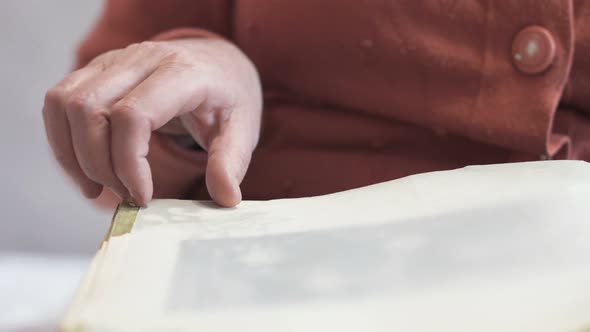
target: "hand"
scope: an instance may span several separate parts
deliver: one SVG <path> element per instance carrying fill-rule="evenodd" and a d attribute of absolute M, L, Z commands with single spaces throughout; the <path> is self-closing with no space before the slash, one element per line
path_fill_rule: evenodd
<path fill-rule="evenodd" d="M 153 196 L 152 174 L 147 159 L 151 132 L 159 129 L 172 128 L 186 130 L 208 153 L 206 182 L 210 195 L 218 204 L 228 207 L 238 204 L 241 200 L 240 185 L 259 137 L 262 103 L 260 82 L 255 67 L 236 47 L 220 39 L 194 39 L 138 43 L 123 49 L 108 52 L 96 58 L 85 67 L 72 73 L 46 93 L 43 115 L 49 143 L 59 163 L 81 188 L 86 197 L 96 198 L 106 186 L 123 198 L 129 198 L 141 206 L 146 205 Z"/>

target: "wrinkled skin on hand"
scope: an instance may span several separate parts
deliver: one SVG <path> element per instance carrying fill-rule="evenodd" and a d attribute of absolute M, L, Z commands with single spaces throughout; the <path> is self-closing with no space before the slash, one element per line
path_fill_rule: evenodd
<path fill-rule="evenodd" d="M 86 66 L 70 74 L 47 92 L 43 109 L 43 116 L 49 143 L 56 158 L 65 171 L 72 177 L 87 197 L 96 198 L 106 186 L 122 198 L 131 199 L 137 204 L 146 205 L 153 196 L 152 174 L 147 159 L 150 135 L 154 131 L 190 134 L 208 154 L 206 182 L 211 197 L 221 206 L 232 207 L 241 201 L 240 184 L 248 167 L 252 152 L 258 142 L 262 107 L 261 88 L 256 68 L 238 48 L 220 39 L 196 39 L 135 43 L 123 49 L 110 51 L 97 57 Z"/>

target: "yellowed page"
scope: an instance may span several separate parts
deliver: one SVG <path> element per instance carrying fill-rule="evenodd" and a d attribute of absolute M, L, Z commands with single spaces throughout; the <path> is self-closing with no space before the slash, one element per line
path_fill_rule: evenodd
<path fill-rule="evenodd" d="M 580 331 L 590 323 L 590 169 L 590 165 L 581 162 L 552 161 L 473 167 L 452 171 L 423 174 L 359 189 L 320 197 L 256 202 L 247 201 L 232 209 L 220 209 L 208 202 L 157 200 L 140 211 L 130 232 L 110 239 L 107 247 L 99 254 L 102 264 L 91 273 L 93 291 L 84 290 L 83 299 L 71 310 L 63 324 L 66 329 L 77 327 L 84 331 L 285 331 L 546 331 Z"/>

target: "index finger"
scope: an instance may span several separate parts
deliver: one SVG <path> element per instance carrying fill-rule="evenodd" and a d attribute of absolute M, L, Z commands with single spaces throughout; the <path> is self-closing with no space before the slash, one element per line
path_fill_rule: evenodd
<path fill-rule="evenodd" d="M 113 106 L 111 117 L 111 147 L 113 166 L 116 174 L 128 190 L 136 204 L 144 206 L 151 200 L 153 193 L 153 185 L 152 176 L 147 157 L 151 132 L 161 127 L 181 113 L 196 109 L 201 103 L 204 97 L 199 81 L 192 72 L 183 70 L 173 70 L 161 67 Z"/>

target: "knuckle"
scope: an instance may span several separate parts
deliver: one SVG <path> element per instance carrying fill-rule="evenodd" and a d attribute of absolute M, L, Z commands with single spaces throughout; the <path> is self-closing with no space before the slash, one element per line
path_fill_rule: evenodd
<path fill-rule="evenodd" d="M 79 92 L 81 93 L 76 93 L 69 97 L 65 103 L 65 107 L 67 112 L 84 112 L 84 113 L 92 111 L 95 107 L 93 101 L 94 97 L 91 93 L 83 92 Z"/>
<path fill-rule="evenodd" d="M 171 70 L 195 70 L 198 66 L 197 62 L 194 60 L 194 56 L 186 50 L 182 49 L 175 49 L 175 50 L 167 54 L 164 58 L 161 66 Z"/>
<path fill-rule="evenodd" d="M 97 68 L 101 71 L 104 71 L 108 67 L 107 60 L 108 59 L 113 55 L 115 51 L 108 51 L 108 52 L 101 55 L 91 60 L 86 66 L 86 68 Z"/>
<path fill-rule="evenodd" d="M 112 49 L 100 54 L 94 58 L 89 62 L 87 66 L 95 65 L 101 67 L 105 67 L 109 60 L 110 59 L 116 56 L 121 50 L 119 49 Z"/>
<path fill-rule="evenodd" d="M 66 102 L 65 111 L 68 117 L 82 121 L 88 125 L 93 126 L 102 126 L 107 122 L 107 118 L 105 110 L 97 105 L 94 101 L 94 95 L 90 93 L 79 93 L 71 96 Z"/>
<path fill-rule="evenodd" d="M 58 85 L 51 88 L 46 92 L 44 100 L 45 105 L 52 106 L 61 104 L 65 98 L 66 94 L 66 93 L 65 89 L 61 86 Z"/>
<path fill-rule="evenodd" d="M 138 46 L 145 49 L 151 50 L 156 49 L 159 47 L 159 43 L 154 41 L 144 41 L 140 43 L 139 42 Z"/>
<path fill-rule="evenodd" d="M 149 54 L 153 54 L 158 52 L 162 49 L 161 48 L 158 42 L 152 41 L 142 41 L 144 42 L 130 44 L 126 48 L 125 46 L 125 51 L 132 53 Z"/>
<path fill-rule="evenodd" d="M 190 63 L 192 59 L 191 54 L 187 51 L 183 49 L 176 49 L 167 56 L 167 59 L 174 63 L 182 64 L 186 64 Z"/>
<path fill-rule="evenodd" d="M 112 116 L 116 118 L 127 118 L 135 114 L 139 108 L 139 103 L 136 99 L 132 98 L 125 98 L 113 106 Z"/>
<path fill-rule="evenodd" d="M 127 125 L 140 123 L 147 120 L 145 115 L 140 111 L 139 101 L 134 98 L 125 98 L 113 106 L 111 114 L 111 120 L 118 123 L 127 124 Z"/>
<path fill-rule="evenodd" d="M 134 43 L 130 44 L 124 48 L 125 51 L 129 51 L 133 52 L 140 48 L 142 44 L 146 43 L 145 42 L 143 43 Z"/>

